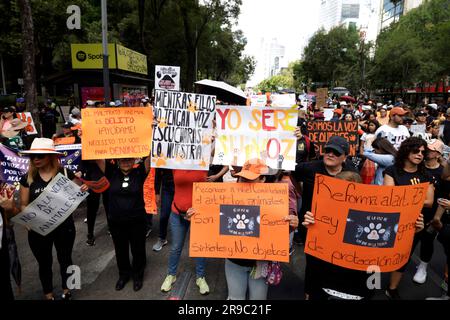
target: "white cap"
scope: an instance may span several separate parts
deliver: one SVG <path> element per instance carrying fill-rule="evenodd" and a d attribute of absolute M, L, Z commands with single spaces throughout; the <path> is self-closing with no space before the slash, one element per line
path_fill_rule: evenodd
<path fill-rule="evenodd" d="M 377 103 L 377 107 L 380 107 L 384 105 L 381 103 Z"/>
<path fill-rule="evenodd" d="M 109 106 L 115 106 L 115 102 L 112 102 L 112 100 L 109 104 Z"/>
<path fill-rule="evenodd" d="M 363 111 L 372 110 L 372 107 L 369 105 L 363 105 L 362 108 Z"/>
<path fill-rule="evenodd" d="M 435 110 L 439 109 L 438 108 L 437 104 L 433 103 L 431 104 L 429 104 L 427 105 Z"/>
<path fill-rule="evenodd" d="M 86 103 L 87 105 L 92 106 L 94 105 L 94 102 L 91 100 L 87 100 Z"/>
<path fill-rule="evenodd" d="M 347 106 L 347 105 L 346 101 L 341 101 L 338 103 L 342 106 Z"/>

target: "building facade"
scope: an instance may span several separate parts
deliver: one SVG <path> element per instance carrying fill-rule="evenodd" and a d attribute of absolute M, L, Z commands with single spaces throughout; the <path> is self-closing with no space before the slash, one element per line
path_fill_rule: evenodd
<path fill-rule="evenodd" d="M 398 1 L 390 0 L 381 0 L 380 21 L 380 31 L 387 27 L 391 24 L 398 21 L 402 15 L 406 14 L 409 11 L 421 5 L 425 0 L 396 0 Z"/>

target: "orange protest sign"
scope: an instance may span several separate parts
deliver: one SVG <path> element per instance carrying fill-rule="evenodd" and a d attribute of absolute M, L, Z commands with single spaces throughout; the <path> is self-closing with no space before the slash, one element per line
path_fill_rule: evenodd
<path fill-rule="evenodd" d="M 88 108 L 82 110 L 82 160 L 101 159 L 130 158 L 137 158 L 149 156 L 152 137 L 152 112 L 151 108 L 139 107 L 132 108 Z"/>
<path fill-rule="evenodd" d="M 144 195 L 145 209 L 147 214 L 157 214 L 157 209 L 155 195 L 154 183 L 155 179 L 155 168 L 151 168 L 150 172 L 147 177 L 144 183 L 144 191 L 143 189 Z"/>
<path fill-rule="evenodd" d="M 382 272 L 389 272 L 397 270 L 407 263 L 409 258 L 415 231 L 415 223 L 423 206 L 429 184 L 390 187 L 359 184 L 337 179 L 322 175 L 316 175 L 312 209 L 315 219 L 315 224 L 309 227 L 305 247 L 305 253 L 339 266 L 351 269 L 366 271 L 369 266 L 378 266 Z"/>
<path fill-rule="evenodd" d="M 75 137 L 73 136 L 69 137 L 65 137 L 57 138 L 54 139 L 54 144 L 57 145 L 62 145 L 75 144 Z"/>
<path fill-rule="evenodd" d="M 205 257 L 248 259 L 289 262 L 289 228 L 288 223 L 282 219 L 288 215 L 288 184 L 279 183 L 226 183 L 222 184 L 214 183 L 194 183 L 193 190 L 193 208 L 197 211 L 191 220 L 190 248 L 189 253 L 191 257 Z"/>

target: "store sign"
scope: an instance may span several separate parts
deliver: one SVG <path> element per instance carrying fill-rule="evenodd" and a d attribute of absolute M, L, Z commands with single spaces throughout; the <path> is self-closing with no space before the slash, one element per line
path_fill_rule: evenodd
<path fill-rule="evenodd" d="M 116 47 L 117 61 L 117 65 L 118 69 L 124 70 L 128 71 L 148 75 L 147 62 L 147 56 L 117 44 Z"/>
<path fill-rule="evenodd" d="M 101 44 L 71 44 L 72 69 L 103 69 L 103 50 Z M 109 69 L 116 69 L 116 59 L 115 44 L 108 44 L 108 56 L 109 54 L 108 63 Z"/>

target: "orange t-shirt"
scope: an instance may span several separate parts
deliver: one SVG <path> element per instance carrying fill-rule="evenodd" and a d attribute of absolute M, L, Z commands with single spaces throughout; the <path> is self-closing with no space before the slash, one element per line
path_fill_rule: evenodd
<path fill-rule="evenodd" d="M 206 182 L 208 171 L 190 170 L 177 170 L 173 169 L 173 174 L 175 190 L 174 197 L 172 205 L 172 211 L 177 214 L 179 214 L 179 210 L 186 212 L 190 208 L 192 207 L 193 182 Z"/>

